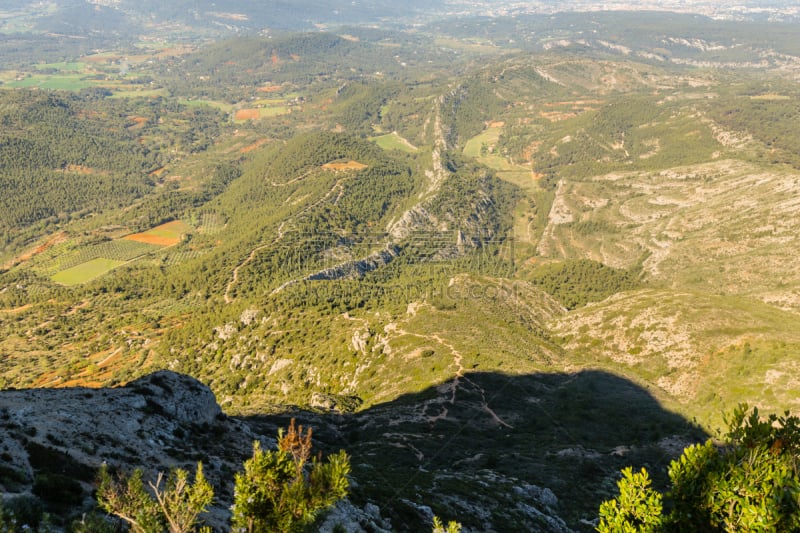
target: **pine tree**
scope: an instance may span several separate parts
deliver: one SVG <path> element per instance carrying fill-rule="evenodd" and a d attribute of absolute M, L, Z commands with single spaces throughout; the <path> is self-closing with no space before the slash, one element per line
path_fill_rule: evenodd
<path fill-rule="evenodd" d="M 133 533 L 156 533 L 164 530 L 163 517 L 159 512 L 158 505 L 147 492 L 143 479 L 143 473 L 141 469 L 137 469 L 127 478 L 121 475 L 116 480 L 111 476 L 106 465 L 103 465 L 100 470 L 97 497 L 100 507 L 108 513 L 117 516 L 129 524 Z"/>
<path fill-rule="evenodd" d="M 328 457 L 324 464 L 319 457 L 311 458 L 311 429 L 304 432 L 302 426 L 296 428 L 293 419 L 287 432 L 278 431 L 278 450 L 264 451 L 258 441 L 254 442 L 252 458 L 244 462 L 244 471 L 236 475 L 232 525 L 234 531 L 252 533 L 286 533 L 299 531 L 314 520 L 319 512 L 346 496 L 349 483 L 347 476 L 350 470 L 349 459 L 344 451 Z"/>

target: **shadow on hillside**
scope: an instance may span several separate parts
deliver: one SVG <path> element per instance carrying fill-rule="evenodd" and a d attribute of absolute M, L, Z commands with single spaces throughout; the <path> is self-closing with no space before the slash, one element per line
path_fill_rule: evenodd
<path fill-rule="evenodd" d="M 667 465 L 689 443 L 706 437 L 682 417 L 664 410 L 648 391 L 620 377 L 600 371 L 512 376 L 495 373 L 472 373 L 354 414 L 316 413 L 288 408 L 279 414 L 242 417 L 221 417 L 209 390 L 190 377 L 165 371 L 150 375 L 119 389 L 44 389 L 3 391 L 0 397 L 0 446 L 7 450 L 0 462 L 0 487 L 26 491 L 35 480 L 27 472 L 46 477 L 58 487 L 67 486 L 73 498 L 61 503 L 46 490 L 40 494 L 49 508 L 68 517 L 85 495 L 74 479 L 90 483 L 101 461 L 130 470 L 138 466 L 157 470 L 178 464 L 191 468 L 198 459 L 209 465 L 209 475 L 219 486 L 215 525 L 226 524 L 234 472 L 250 454 L 250 438 L 261 435 L 267 443 L 293 417 L 314 431 L 314 444 L 325 453 L 345 448 L 353 466 L 351 501 L 362 508 L 374 502 L 395 531 L 430 531 L 430 509 L 444 519 L 457 519 L 473 531 L 590 531 L 600 503 L 615 494 L 620 468 L 646 466 L 657 484 L 664 484 Z M 370 525 L 364 531 L 378 531 Z"/>
<path fill-rule="evenodd" d="M 623 378 L 601 371 L 585 371 L 573 374 L 540 374 L 513 376 L 491 373 L 472 373 L 418 393 L 406 395 L 355 414 L 324 415 L 298 412 L 283 415 L 249 417 L 245 420 L 267 434 L 279 426 L 286 426 L 290 416 L 313 428 L 315 443 L 327 451 L 343 448 L 351 455 L 356 486 L 351 495 L 356 503 L 376 502 L 397 530 L 424 531 L 425 517 L 410 501 L 427 504 L 440 516 L 455 518 L 476 529 L 485 530 L 489 522 L 496 531 L 531 531 L 552 530 L 537 523 L 530 505 L 545 514 L 558 515 L 573 529 L 592 530 L 583 520 L 595 519 L 600 502 L 614 495 L 620 468 L 646 466 L 658 485 L 666 482 L 666 468 L 686 444 L 706 438 L 706 434 L 677 414 L 666 411 L 648 391 Z M 552 490 L 559 502 L 548 507 L 529 495 L 537 493 L 530 485 Z"/>

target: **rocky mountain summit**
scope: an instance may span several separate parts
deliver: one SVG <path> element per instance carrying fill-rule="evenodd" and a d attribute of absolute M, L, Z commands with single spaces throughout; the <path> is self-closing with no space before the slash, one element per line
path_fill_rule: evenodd
<path fill-rule="evenodd" d="M 31 493 L 38 496 L 51 511 L 86 509 L 92 508 L 92 487 L 98 467 L 104 463 L 127 471 L 140 466 L 148 475 L 180 466 L 193 472 L 196 461 L 202 461 L 207 476 L 218 488 L 218 503 L 211 517 L 211 524 L 227 519 L 225 505 L 229 499 L 233 473 L 250 454 L 253 439 L 269 440 L 252 432 L 248 425 L 224 415 L 210 389 L 191 377 L 167 371 L 159 371 L 118 388 L 93 389 L 87 388 L 7 390 L 0 393 L 0 486 L 6 499 Z"/>

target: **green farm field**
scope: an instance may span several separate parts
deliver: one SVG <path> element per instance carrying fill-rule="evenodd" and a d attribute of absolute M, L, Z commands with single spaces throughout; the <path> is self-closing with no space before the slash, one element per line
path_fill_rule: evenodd
<path fill-rule="evenodd" d="M 494 170 L 505 172 L 524 172 L 530 170 L 525 167 L 513 164 L 503 155 L 496 153 L 496 148 L 503 131 L 502 127 L 493 126 L 488 128 L 478 135 L 468 140 L 465 144 L 463 151 L 464 156 L 475 158 L 476 160 Z"/>
<path fill-rule="evenodd" d="M 246 122 L 248 120 L 255 120 L 289 114 L 292 112 L 291 108 L 284 105 L 274 106 L 255 108 L 239 109 L 234 116 L 234 121 L 238 123 Z"/>
<path fill-rule="evenodd" d="M 413 145 L 407 140 L 396 132 L 392 132 L 392 133 L 376 137 L 372 137 L 371 140 L 375 142 L 378 146 L 385 150 L 397 150 L 409 153 L 414 153 L 418 151 L 418 148 Z"/>
<path fill-rule="evenodd" d="M 493 149 L 497 143 L 502 133 L 502 127 L 490 127 L 478 135 L 472 138 L 466 142 L 463 151 L 465 156 L 478 158 L 485 154 L 483 148 L 485 146 L 487 150 Z"/>
<path fill-rule="evenodd" d="M 63 270 L 52 276 L 54 282 L 69 286 L 82 284 L 97 278 L 118 267 L 126 263 L 125 262 L 102 258 L 97 258 L 68 269 Z"/>
<path fill-rule="evenodd" d="M 52 69 L 61 72 L 85 72 L 88 66 L 87 63 L 81 62 L 58 62 L 56 63 L 44 63 L 35 65 L 35 69 L 41 70 Z"/>

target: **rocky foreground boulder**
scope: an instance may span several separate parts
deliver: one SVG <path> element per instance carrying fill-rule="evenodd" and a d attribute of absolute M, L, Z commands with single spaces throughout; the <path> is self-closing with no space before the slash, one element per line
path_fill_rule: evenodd
<path fill-rule="evenodd" d="M 203 461 L 205 474 L 215 486 L 218 502 L 211 516 L 211 523 L 226 524 L 234 473 L 251 453 L 253 439 L 263 440 L 265 446 L 275 445 L 269 439 L 254 433 L 246 423 L 224 416 L 209 387 L 191 377 L 167 371 L 159 371 L 118 388 L 93 389 L 84 388 L 10 390 L 0 391 L 0 489 L 5 500 L 33 495 L 39 498 L 47 509 L 58 514 L 63 511 L 78 513 L 93 507 L 92 491 L 98 467 L 103 463 L 127 471 L 141 466 L 150 480 L 157 472 L 180 466 L 193 472 L 197 462 Z"/>

